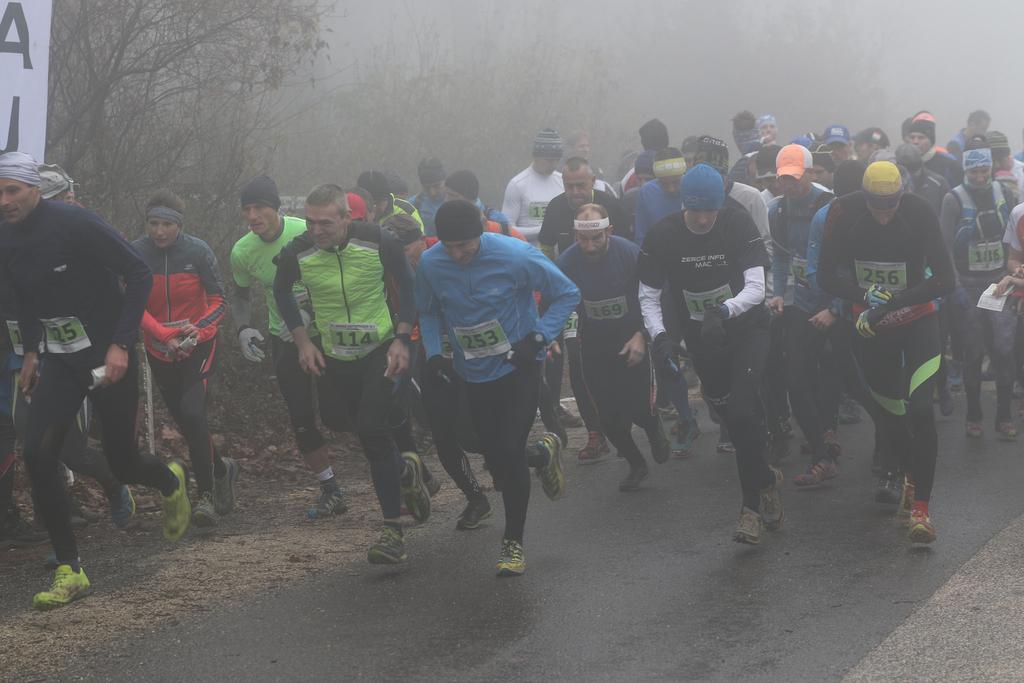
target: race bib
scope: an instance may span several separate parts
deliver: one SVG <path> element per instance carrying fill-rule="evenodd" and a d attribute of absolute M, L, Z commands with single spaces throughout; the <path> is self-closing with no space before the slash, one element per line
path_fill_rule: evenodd
<path fill-rule="evenodd" d="M 696 321 L 703 321 L 705 311 L 718 306 L 734 296 L 729 283 L 718 288 L 704 292 L 691 292 L 683 290 L 684 298 L 686 303 L 690 318 Z"/>
<path fill-rule="evenodd" d="M 610 320 L 623 318 L 628 310 L 625 296 L 622 296 L 609 299 L 596 301 L 584 301 L 585 310 L 588 318 L 594 320 Z"/>
<path fill-rule="evenodd" d="M 24 347 L 23 338 L 21 334 L 20 327 L 17 321 L 9 320 L 6 322 L 10 339 L 12 343 L 14 353 L 19 356 L 24 356 Z"/>
<path fill-rule="evenodd" d="M 987 272 L 995 270 L 1002 270 L 1004 262 L 1004 249 L 1002 241 L 993 241 L 991 242 L 973 243 L 969 245 L 968 254 L 968 258 L 969 270 L 973 272 Z"/>
<path fill-rule="evenodd" d="M 795 285 L 803 287 L 809 287 L 809 282 L 807 278 L 807 259 L 794 256 L 793 255 L 791 263 L 791 271 Z"/>
<path fill-rule="evenodd" d="M 453 359 L 453 351 L 451 343 L 449 338 L 447 334 L 441 334 L 441 354 L 443 358 L 449 359 Z"/>
<path fill-rule="evenodd" d="M 511 345 L 504 330 L 497 320 L 492 320 L 470 327 L 455 327 L 456 338 L 466 360 L 507 354 L 511 349 Z"/>
<path fill-rule="evenodd" d="M 567 320 L 563 329 L 563 339 L 571 339 L 576 338 L 578 333 L 579 319 L 577 311 L 573 311 Z"/>
<path fill-rule="evenodd" d="M 332 355 L 338 358 L 347 359 L 358 359 L 364 357 L 380 345 L 380 336 L 377 324 L 341 323 L 330 323 Z"/>
<path fill-rule="evenodd" d="M 882 286 L 891 291 L 898 291 L 905 290 L 907 286 L 906 262 L 880 262 L 855 260 L 855 265 L 858 284 L 863 288 L 867 289 L 874 285 Z"/>
<path fill-rule="evenodd" d="M 84 326 L 77 317 L 60 317 L 62 318 L 46 319 L 40 320 L 45 330 L 46 336 L 46 350 L 51 353 L 66 354 L 75 353 L 91 347 L 91 342 L 86 333 Z"/>
<path fill-rule="evenodd" d="M 543 221 L 545 215 L 548 202 L 530 202 L 528 208 L 528 216 L 531 221 Z"/>

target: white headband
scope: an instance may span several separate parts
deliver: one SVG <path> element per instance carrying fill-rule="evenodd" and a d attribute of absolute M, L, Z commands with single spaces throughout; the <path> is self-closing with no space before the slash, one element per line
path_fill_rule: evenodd
<path fill-rule="evenodd" d="M 574 220 L 574 227 L 576 231 L 594 231 L 610 228 L 610 222 L 608 218 L 600 218 L 602 219 L 580 220 Z"/>

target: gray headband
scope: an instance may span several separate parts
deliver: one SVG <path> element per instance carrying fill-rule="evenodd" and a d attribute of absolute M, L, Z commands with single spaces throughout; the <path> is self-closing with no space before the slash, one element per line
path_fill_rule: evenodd
<path fill-rule="evenodd" d="M 151 207 L 147 212 L 147 218 L 155 218 L 172 222 L 176 224 L 180 227 L 182 226 L 184 217 L 183 214 L 168 207 L 160 206 Z"/>

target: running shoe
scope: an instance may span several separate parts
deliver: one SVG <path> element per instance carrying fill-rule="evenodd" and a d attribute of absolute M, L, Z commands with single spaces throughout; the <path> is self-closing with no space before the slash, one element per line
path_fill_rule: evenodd
<path fill-rule="evenodd" d="M 483 520 L 490 518 L 493 513 L 492 508 L 486 495 L 480 492 L 479 496 L 471 498 L 467 501 L 467 505 L 457 519 L 456 526 L 456 530 L 470 530 L 478 528 Z"/>
<path fill-rule="evenodd" d="M 119 529 L 125 529 L 130 523 L 136 511 L 136 504 L 133 496 L 128 486 L 122 485 L 117 495 L 108 499 L 110 510 L 111 519 L 114 525 Z"/>
<path fill-rule="evenodd" d="M 902 497 L 902 476 L 896 473 L 883 473 L 877 480 L 874 500 L 878 503 L 892 505 L 899 505 Z"/>
<path fill-rule="evenodd" d="M 646 479 L 649 473 L 648 469 L 645 464 L 639 467 L 633 467 L 619 485 L 619 492 L 633 492 L 639 490 L 641 482 Z"/>
<path fill-rule="evenodd" d="M 760 514 L 744 506 L 741 511 L 740 519 L 736 530 L 733 536 L 735 542 L 754 545 L 759 544 L 760 540 L 760 533 L 763 523 L 762 518 Z"/>
<path fill-rule="evenodd" d="M 839 474 L 838 467 L 834 461 L 826 459 L 812 464 L 805 472 L 794 477 L 794 484 L 799 487 L 806 488 L 816 486 L 820 484 L 824 481 L 835 477 Z"/>
<path fill-rule="evenodd" d="M 173 460 L 167 466 L 178 481 L 178 487 L 171 495 L 162 497 L 162 505 L 164 520 L 164 537 L 170 540 L 178 540 L 185 534 L 189 527 L 191 519 L 191 507 L 187 491 L 188 473 L 183 463 L 178 460 Z"/>
<path fill-rule="evenodd" d="M 57 567 L 55 571 L 53 581 L 49 590 L 37 593 L 33 598 L 33 605 L 36 609 L 45 610 L 57 608 L 67 605 L 76 600 L 86 597 L 92 593 L 91 585 L 84 571 L 80 568 L 77 573 L 73 571 L 71 565 L 63 564 Z"/>
<path fill-rule="evenodd" d="M 393 525 L 385 524 L 382 529 L 377 542 L 368 549 L 367 558 L 370 564 L 399 564 L 407 560 L 403 533 Z"/>
<path fill-rule="evenodd" d="M 944 385 L 939 387 L 938 392 L 938 401 L 941 415 L 948 418 L 954 411 L 954 402 L 949 387 Z"/>
<path fill-rule="evenodd" d="M 192 525 L 198 528 L 211 528 L 217 526 L 218 522 L 214 501 L 214 494 L 208 491 L 200 494 L 199 502 L 193 507 L 192 516 Z"/>
<path fill-rule="evenodd" d="M 326 518 L 335 515 L 340 515 L 344 513 L 348 510 L 346 499 L 340 487 L 336 484 L 324 485 L 322 484 L 320 493 L 314 506 L 309 509 L 307 515 L 311 519 Z"/>
<path fill-rule="evenodd" d="M 780 494 L 780 490 L 784 479 L 782 471 L 776 467 L 768 466 L 774 478 L 772 484 L 760 491 L 760 506 L 764 527 L 769 531 L 776 531 L 782 528 L 785 516 Z"/>
<path fill-rule="evenodd" d="M 838 421 L 840 425 L 851 425 L 860 423 L 863 418 L 860 406 L 851 398 L 844 396 L 839 404 L 838 417 Z"/>
<path fill-rule="evenodd" d="M 418 522 L 424 522 L 430 517 L 431 509 L 430 495 L 424 483 L 421 462 L 417 454 L 413 452 L 402 452 L 401 457 L 405 464 L 405 470 L 401 479 L 401 491 L 402 501 L 414 519 Z"/>
<path fill-rule="evenodd" d="M 997 425 L 996 430 L 999 439 L 1003 441 L 1016 441 L 1018 434 L 1016 424 L 1012 421 L 1004 421 L 1006 422 L 1001 422 Z"/>
<path fill-rule="evenodd" d="M 725 441 L 719 441 L 716 447 L 716 452 L 719 454 L 735 454 L 736 451 L 734 446 L 731 442 Z"/>
<path fill-rule="evenodd" d="M 18 514 L 10 514 L 0 530 L 0 549 L 7 549 L 29 547 L 45 543 L 48 539 L 48 535 L 45 531 L 37 530 Z"/>
<path fill-rule="evenodd" d="M 935 541 L 937 537 L 935 528 L 930 519 L 927 508 L 924 508 L 915 506 L 910 515 L 908 537 L 910 541 L 914 543 L 929 544 Z"/>
<path fill-rule="evenodd" d="M 565 428 L 579 428 L 584 426 L 584 423 L 580 416 L 574 414 L 569 411 L 559 402 L 556 409 L 557 417 L 560 424 Z"/>
<path fill-rule="evenodd" d="M 561 445 L 556 434 L 546 433 L 538 443 L 537 447 L 544 450 L 548 455 L 548 460 L 545 466 L 537 468 L 537 475 L 540 480 L 545 494 L 552 500 L 556 500 L 564 494 L 566 483 L 560 460 Z"/>
<path fill-rule="evenodd" d="M 983 438 L 983 425 L 979 422 L 967 421 L 965 429 L 966 435 L 971 438 Z"/>
<path fill-rule="evenodd" d="M 235 499 L 235 487 L 240 471 L 240 467 L 234 459 L 229 457 L 222 457 L 221 459 L 225 467 L 225 472 L 223 476 L 214 478 L 213 504 L 216 514 L 223 515 L 230 513 L 234 509 Z"/>
<path fill-rule="evenodd" d="M 904 475 L 903 479 L 901 496 L 897 515 L 902 517 L 910 515 L 912 510 L 915 499 L 915 486 L 909 475 Z"/>
<path fill-rule="evenodd" d="M 588 433 L 588 443 L 578 451 L 577 462 L 582 465 L 596 463 L 603 459 L 610 451 L 606 438 L 600 432 L 592 431 Z"/>
<path fill-rule="evenodd" d="M 672 454 L 677 457 L 683 458 L 692 454 L 694 442 L 701 432 L 695 418 L 686 419 L 679 418 L 673 431 Z"/>
<path fill-rule="evenodd" d="M 507 539 L 503 539 L 501 552 L 496 567 L 498 576 L 505 577 L 517 576 L 522 575 L 525 571 L 525 559 L 523 546 L 521 542 Z"/>

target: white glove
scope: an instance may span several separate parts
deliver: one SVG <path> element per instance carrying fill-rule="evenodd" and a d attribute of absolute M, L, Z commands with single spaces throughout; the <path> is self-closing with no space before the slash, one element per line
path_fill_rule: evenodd
<path fill-rule="evenodd" d="M 257 363 L 262 362 L 265 358 L 265 353 L 257 344 L 257 342 L 263 342 L 264 338 L 258 330 L 253 328 L 245 328 L 239 332 L 238 337 L 243 356 L 249 361 Z"/>

